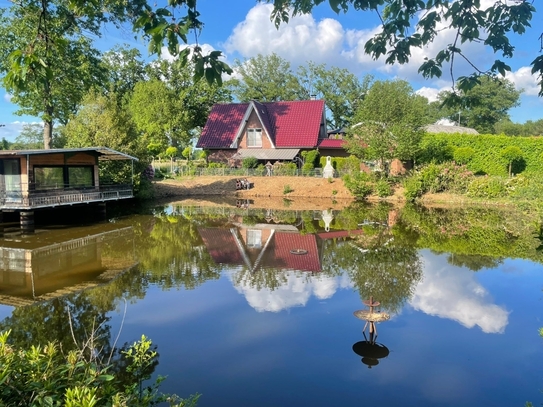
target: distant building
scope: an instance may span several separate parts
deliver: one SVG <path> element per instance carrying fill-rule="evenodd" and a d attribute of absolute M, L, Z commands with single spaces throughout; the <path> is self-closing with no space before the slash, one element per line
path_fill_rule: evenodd
<path fill-rule="evenodd" d="M 432 124 L 424 127 L 424 130 L 428 133 L 432 133 L 434 134 L 441 133 L 456 134 L 454 133 L 463 134 L 474 134 L 476 135 L 480 133 L 472 128 L 464 127 L 460 126 L 456 126 L 437 124 Z"/>

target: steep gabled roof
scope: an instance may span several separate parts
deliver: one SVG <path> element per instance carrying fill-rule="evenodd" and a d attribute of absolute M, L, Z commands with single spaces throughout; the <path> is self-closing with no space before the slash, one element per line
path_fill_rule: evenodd
<path fill-rule="evenodd" d="M 313 148 L 317 147 L 324 116 L 324 100 L 303 100 L 301 101 L 286 101 L 261 103 L 254 101 L 250 103 L 215 104 L 212 109 L 197 145 L 200 148 L 234 148 L 235 141 L 241 136 L 245 121 L 252 110 L 256 112 L 264 129 L 266 129 L 272 143 L 277 148 Z"/>
<path fill-rule="evenodd" d="M 228 104 L 215 104 L 212 108 L 198 142 L 196 147 L 203 148 L 229 148 L 244 122 L 243 119 L 250 103 L 230 103 Z"/>

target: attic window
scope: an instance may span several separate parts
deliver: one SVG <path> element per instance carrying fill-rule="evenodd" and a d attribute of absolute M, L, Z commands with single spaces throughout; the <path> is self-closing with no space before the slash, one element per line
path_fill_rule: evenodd
<path fill-rule="evenodd" d="M 254 128 L 250 129 L 247 129 L 247 147 L 262 147 L 262 129 Z"/>

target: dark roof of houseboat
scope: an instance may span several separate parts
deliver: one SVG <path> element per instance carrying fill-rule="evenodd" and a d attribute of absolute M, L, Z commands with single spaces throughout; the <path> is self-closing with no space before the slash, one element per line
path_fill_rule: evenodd
<path fill-rule="evenodd" d="M 88 147 L 84 148 L 51 149 L 18 150 L 0 150 L 0 156 L 5 155 L 11 155 L 15 156 L 26 155 L 37 155 L 50 154 L 67 153 L 90 152 L 95 152 L 99 154 L 99 160 L 107 161 L 116 160 L 133 160 L 138 161 L 137 158 L 115 150 L 105 147 Z"/>

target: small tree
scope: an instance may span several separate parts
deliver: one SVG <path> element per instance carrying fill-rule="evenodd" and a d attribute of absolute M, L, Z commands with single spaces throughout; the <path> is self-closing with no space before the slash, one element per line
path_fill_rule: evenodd
<path fill-rule="evenodd" d="M 190 163 L 190 161 L 192 154 L 192 148 L 191 146 L 187 146 L 182 152 L 182 156 Z"/>
<path fill-rule="evenodd" d="M 171 146 L 166 149 L 165 156 L 170 158 L 171 166 L 171 170 L 173 173 L 173 158 L 178 155 L 178 151 L 177 147 L 176 147 Z"/>
<path fill-rule="evenodd" d="M 512 175 L 512 167 L 513 163 L 519 161 L 523 158 L 523 154 L 521 149 L 518 147 L 514 146 L 510 146 L 502 150 L 501 154 L 503 158 L 507 160 L 508 164 L 509 173 L 509 177 L 513 176 Z"/>

